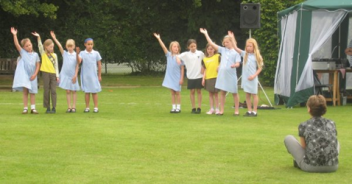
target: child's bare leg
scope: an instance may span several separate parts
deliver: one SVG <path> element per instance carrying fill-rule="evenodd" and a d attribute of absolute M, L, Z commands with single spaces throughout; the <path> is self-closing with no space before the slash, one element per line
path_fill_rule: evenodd
<path fill-rule="evenodd" d="M 31 105 L 35 105 L 35 94 L 34 93 L 30 93 L 30 99 Z M 35 109 L 35 108 L 34 107 L 34 109 Z"/>
<path fill-rule="evenodd" d="M 214 93 L 210 92 L 209 93 L 209 98 L 210 108 L 213 109 L 214 109 L 214 100 L 213 99 Z"/>
<path fill-rule="evenodd" d="M 201 89 L 197 89 L 198 105 L 198 107 L 201 108 L 202 98 L 202 94 Z"/>
<path fill-rule="evenodd" d="M 237 114 L 239 114 L 239 95 L 237 93 L 233 93 L 233 96 L 235 104 L 235 109 L 234 113 Z"/>
<path fill-rule="evenodd" d="M 92 93 L 92 96 L 94 104 L 94 108 L 98 108 L 98 94 L 96 93 Z"/>
<path fill-rule="evenodd" d="M 77 95 L 76 91 L 72 91 L 72 108 L 76 108 L 76 105 Z"/>
<path fill-rule="evenodd" d="M 253 98 L 253 111 L 256 112 L 257 112 L 258 100 L 258 95 L 256 94 L 252 94 Z"/>
<path fill-rule="evenodd" d="M 195 89 L 191 89 L 190 92 L 190 97 L 192 108 L 195 108 Z"/>
<path fill-rule="evenodd" d="M 85 98 L 86 108 L 89 108 L 90 97 L 90 93 L 85 93 Z"/>
<path fill-rule="evenodd" d="M 181 112 L 181 98 L 180 91 L 175 91 L 175 95 L 176 107 L 176 112 L 179 112 L 177 113 Z"/>
<path fill-rule="evenodd" d="M 214 99 L 214 103 L 215 103 L 214 107 L 218 109 L 219 109 L 219 103 L 218 96 L 218 92 L 214 92 L 216 93 L 213 93 Z"/>
<path fill-rule="evenodd" d="M 251 95 L 250 93 L 246 93 L 246 103 L 248 111 L 249 112 L 253 111 L 252 110 Z"/>
<path fill-rule="evenodd" d="M 220 94 L 220 114 L 223 114 L 224 112 L 224 107 L 226 95 L 226 91 L 221 91 Z"/>
<path fill-rule="evenodd" d="M 174 90 L 170 90 L 171 92 L 171 98 L 173 106 L 175 103 L 176 105 L 176 92 Z"/>
<path fill-rule="evenodd" d="M 175 92 L 176 100 L 176 104 L 181 104 L 181 96 L 179 91 L 177 91 Z"/>
<path fill-rule="evenodd" d="M 66 90 L 66 96 L 68 107 L 69 108 L 71 109 L 71 91 L 70 90 Z"/>
<path fill-rule="evenodd" d="M 24 108 L 27 108 L 28 110 L 28 96 L 29 90 L 27 88 L 23 88 L 23 104 Z"/>

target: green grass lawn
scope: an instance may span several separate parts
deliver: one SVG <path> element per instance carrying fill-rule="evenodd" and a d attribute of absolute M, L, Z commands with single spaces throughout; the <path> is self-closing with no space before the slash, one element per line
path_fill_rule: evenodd
<path fill-rule="evenodd" d="M 329 106 L 325 117 L 332 119 L 336 122 L 341 149 L 339 158 L 340 164 L 337 172 L 327 174 L 305 173 L 293 167 L 292 161 L 283 144 L 284 137 L 289 134 L 297 136 L 297 125 L 309 118 L 306 108 L 298 107 L 287 109 L 283 106 L 279 106 L 274 110 L 259 110 L 257 118 L 237 117 L 232 116 L 233 99 L 228 95 L 224 116 L 205 115 L 209 107 L 208 93 L 203 90 L 203 98 L 202 115 L 190 114 L 191 108 L 188 89 L 182 88 L 182 114 L 170 114 L 171 104 L 170 91 L 160 86 L 164 77 L 130 76 L 103 75 L 103 90 L 99 95 L 99 114 L 84 113 L 84 92 L 78 92 L 77 114 L 65 114 L 66 107 L 65 91 L 58 88 L 58 105 L 56 114 L 45 114 L 45 109 L 41 107 L 43 91 L 41 87 L 36 99 L 37 108 L 40 114 L 36 115 L 22 115 L 22 92 L 0 91 L 0 183 L 143 183 L 163 184 L 168 183 L 199 183 L 203 184 L 242 183 L 351 183 L 350 177 L 352 161 L 351 155 L 352 141 L 351 105 L 336 107 Z M 265 90 L 273 103 L 273 88 L 265 88 Z M 269 104 L 260 89 L 260 104 Z M 240 90 L 241 102 L 244 102 L 244 92 Z M 0 81 L 1 85 L 11 84 L 11 81 Z M 247 109 L 240 109 L 241 116 Z"/>

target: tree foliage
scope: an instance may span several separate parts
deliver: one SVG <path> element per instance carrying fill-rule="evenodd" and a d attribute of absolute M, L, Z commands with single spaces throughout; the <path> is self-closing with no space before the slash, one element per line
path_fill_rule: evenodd
<path fill-rule="evenodd" d="M 0 5 L 2 9 L 6 12 L 8 12 L 17 17 L 18 17 L 22 15 L 34 15 L 38 17 L 40 13 L 46 17 L 48 17 L 54 19 L 56 18 L 56 12 L 58 8 L 58 7 L 53 4 L 43 3 L 42 3 L 38 0 L 0 0 Z"/>
<path fill-rule="evenodd" d="M 248 34 L 247 30 L 240 29 L 240 1 L 226 0 L 170 0 L 166 1 L 154 0 L 102 0 L 98 1 L 86 0 L 51 0 L 51 2 L 35 0 L 0 0 L 0 25 L 0 38 L 4 44 L 0 48 L 0 57 L 16 57 L 17 53 L 15 49 L 9 27 L 15 26 L 19 31 L 19 39 L 28 37 L 34 40 L 30 32 L 35 31 L 39 32 L 43 39 L 50 38 L 49 31 L 54 30 L 60 42 L 64 45 L 67 39 L 71 38 L 76 41 L 76 45 L 84 49 L 83 43 L 85 38 L 90 37 L 94 39 L 94 48 L 100 52 L 103 58 L 103 62 L 126 63 L 136 72 L 160 71 L 165 69 L 165 57 L 157 41 L 153 36 L 153 32 L 160 33 L 162 39 L 167 47 L 171 41 L 179 41 L 183 51 L 187 50 L 186 45 L 187 40 L 192 38 L 197 40 L 199 51 L 205 47 L 206 41 L 203 35 L 198 32 L 200 27 L 207 28 L 211 37 L 216 43 L 220 44 L 223 37 L 230 30 L 234 31 L 240 47 L 244 49 L 244 43 Z M 277 58 L 278 47 L 277 34 L 277 12 L 298 2 L 296 1 L 288 1 L 254 0 L 250 2 L 260 2 L 262 6 L 261 21 L 263 26 L 252 34 L 259 42 L 264 59 L 266 67 L 262 75 L 265 83 L 270 84 L 275 72 L 275 65 Z"/>

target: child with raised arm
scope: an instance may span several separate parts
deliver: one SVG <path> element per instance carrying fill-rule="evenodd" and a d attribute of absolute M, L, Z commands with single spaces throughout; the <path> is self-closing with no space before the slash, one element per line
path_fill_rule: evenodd
<path fill-rule="evenodd" d="M 57 56 L 54 52 L 54 45 L 53 40 L 49 39 L 45 40 L 44 43 L 44 47 L 43 45 L 39 34 L 35 32 L 31 33 L 38 38 L 38 43 L 39 51 L 41 55 L 42 63 L 40 69 L 42 73 L 43 81 L 44 92 L 43 103 L 44 108 L 47 108 L 46 113 L 56 113 L 56 107 L 57 97 L 56 90 L 57 84 L 59 81 L 58 60 Z M 52 109 L 50 109 L 50 99 L 52 102 Z"/>
<path fill-rule="evenodd" d="M 60 43 L 57 39 L 55 34 L 52 30 L 50 33 L 53 39 L 57 45 L 62 55 L 63 59 L 63 65 L 59 76 L 60 80 L 59 87 L 66 90 L 66 96 L 68 107 L 68 108 L 65 113 L 75 113 L 76 111 L 76 100 L 77 98 L 76 91 L 80 90 L 80 89 L 77 78 L 78 70 L 77 60 L 76 53 L 74 50 L 75 48 L 75 41 L 72 39 L 68 39 L 66 42 L 66 47 L 67 51 L 65 51 Z M 72 106 L 71 104 L 72 101 Z"/>
<path fill-rule="evenodd" d="M 202 67 L 201 66 L 202 60 L 204 57 L 204 53 L 201 51 L 197 50 L 197 45 L 196 40 L 192 39 L 189 39 L 187 43 L 187 47 L 189 51 L 181 53 L 177 58 L 177 60 L 182 60 L 186 68 L 187 72 L 187 76 L 188 80 L 187 87 L 190 91 L 190 97 L 192 108 L 191 113 L 196 114 L 200 114 L 201 112 L 202 95 L 201 91 L 202 87 L 202 80 L 203 76 L 201 72 Z M 195 102 L 195 93 L 197 91 L 198 102 L 198 106 L 196 109 Z"/>
<path fill-rule="evenodd" d="M 184 71 L 184 67 L 181 63 L 177 63 L 176 58 L 176 57 L 180 52 L 181 48 L 178 42 L 173 40 L 170 44 L 169 48 L 169 52 L 166 47 L 162 41 L 159 34 L 155 33 L 154 34 L 154 35 L 158 41 L 163 50 L 165 54 L 167 59 L 167 63 L 165 76 L 162 85 L 163 86 L 170 89 L 172 102 L 172 108 L 170 112 L 171 113 L 180 113 L 181 111 L 181 97 L 180 93 L 181 89 L 181 85 L 183 84 Z"/>
<path fill-rule="evenodd" d="M 220 65 L 218 71 L 218 76 L 216 81 L 215 88 L 221 90 L 220 95 L 220 111 L 217 115 L 223 115 L 226 95 L 227 91 L 228 92 L 232 93 L 235 103 L 235 108 L 234 115 L 239 117 L 239 98 L 237 84 L 237 75 L 236 70 L 240 65 L 241 59 L 239 54 L 234 50 L 235 42 L 233 38 L 227 35 L 224 38 L 222 43 L 224 47 L 219 46 L 214 43 L 210 38 L 206 29 L 200 27 L 200 32 L 204 34 L 209 44 L 216 50 L 221 54 L 221 60 Z"/>
<path fill-rule="evenodd" d="M 77 46 L 76 51 L 78 64 L 82 63 L 81 70 L 81 88 L 85 93 L 85 101 L 86 107 L 84 111 L 86 113 L 90 112 L 90 106 L 89 108 L 90 98 L 90 94 L 92 94 L 93 101 L 94 103 L 94 107 L 93 111 L 94 113 L 98 113 L 99 112 L 98 107 L 98 95 L 97 93 L 101 91 L 101 87 L 100 83 L 102 79 L 101 74 L 101 56 L 99 52 L 95 50 L 93 50 L 94 43 L 92 38 L 87 38 L 84 42 L 85 48 L 86 48 L 84 51 L 80 52 L 80 48 L 78 47 Z"/>
<path fill-rule="evenodd" d="M 204 57 L 202 62 L 202 66 L 204 70 L 202 84 L 204 87 L 209 93 L 210 110 L 205 114 L 219 114 L 218 92 L 219 90 L 215 88 L 215 85 L 218 73 L 218 69 L 220 62 L 220 56 L 214 48 L 208 43 L 206 46 L 205 51 L 205 57 Z"/>
<path fill-rule="evenodd" d="M 258 97 L 257 95 L 258 91 L 258 76 L 262 70 L 263 64 L 263 60 L 256 40 L 252 38 L 248 38 L 246 42 L 246 46 L 244 51 L 238 48 L 236 43 L 235 45 L 235 50 L 243 57 L 242 74 L 242 79 L 241 86 L 245 92 L 246 94 L 246 102 L 247 108 L 248 110 L 244 116 L 252 117 L 256 117 L 257 115 Z M 229 36 L 230 36 L 235 40 L 235 44 L 236 42 L 235 36 L 234 36 L 233 32 L 229 31 Z M 251 96 L 253 99 L 253 108 L 252 110 Z"/>
<path fill-rule="evenodd" d="M 37 53 L 33 51 L 32 42 L 27 38 L 21 40 L 21 45 L 19 44 L 17 36 L 17 30 L 13 27 L 11 27 L 11 32 L 13 35 L 15 47 L 20 54 L 20 59 L 17 65 L 15 72 L 13 84 L 12 88 L 16 90 L 23 91 L 23 104 L 24 108 L 22 114 L 28 114 L 28 94 L 30 94 L 31 112 L 33 114 L 38 114 L 35 105 L 35 94 L 38 93 L 37 76 L 40 66 L 40 61 L 39 57 Z"/>
<path fill-rule="evenodd" d="M 317 172 L 319 173 L 332 172 L 337 171 L 339 162 L 338 158 L 340 146 L 337 137 L 337 132 L 335 123 L 331 120 L 321 117 L 327 112 L 326 99 L 321 95 L 312 95 L 307 102 L 307 110 L 311 117 L 310 119 L 302 123 L 298 127 L 298 134 L 300 138 L 300 141 L 297 141 L 295 137 L 291 135 L 285 136 L 284 143 L 287 150 L 294 158 L 294 166 L 304 171 L 309 172 Z"/>

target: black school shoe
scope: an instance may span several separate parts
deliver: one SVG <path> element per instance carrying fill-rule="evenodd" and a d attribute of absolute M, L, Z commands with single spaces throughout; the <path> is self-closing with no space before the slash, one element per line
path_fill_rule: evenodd
<path fill-rule="evenodd" d="M 54 108 L 52 108 L 51 113 L 56 113 L 56 109 Z"/>
<path fill-rule="evenodd" d="M 192 108 L 192 109 L 191 113 L 194 114 L 198 113 L 196 112 L 196 108 Z"/>
<path fill-rule="evenodd" d="M 170 113 L 176 113 L 176 109 L 172 109 L 171 111 L 170 109 Z"/>
<path fill-rule="evenodd" d="M 201 112 L 201 108 L 197 108 L 196 113 L 196 114 L 200 114 Z"/>
<path fill-rule="evenodd" d="M 51 112 L 50 108 L 47 108 L 46 112 L 44 113 L 49 114 L 51 113 Z"/>

